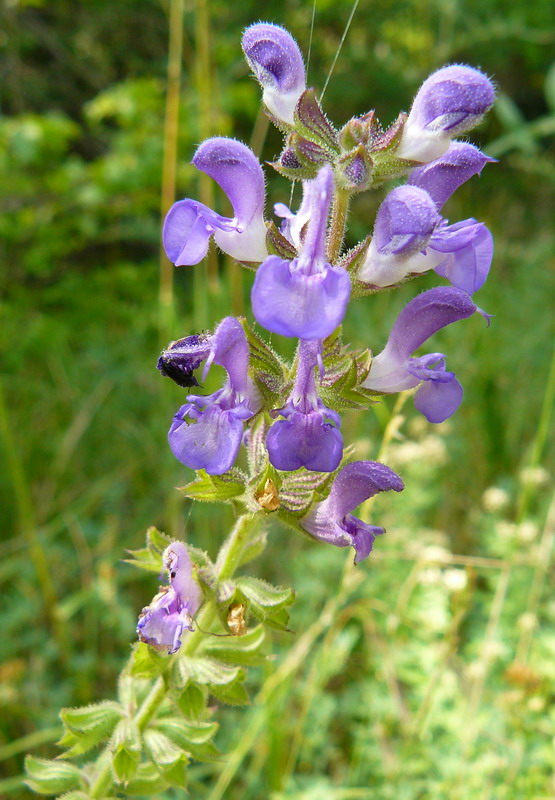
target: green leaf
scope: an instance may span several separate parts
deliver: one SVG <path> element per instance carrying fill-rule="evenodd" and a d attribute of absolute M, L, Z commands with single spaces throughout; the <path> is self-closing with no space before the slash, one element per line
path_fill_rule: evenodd
<path fill-rule="evenodd" d="M 297 104 L 294 114 L 296 132 L 311 141 L 334 153 L 339 153 L 339 147 L 337 133 L 323 112 L 317 100 L 313 89 L 307 89 L 302 94 Z"/>
<path fill-rule="evenodd" d="M 211 693 L 220 701 L 230 705 L 238 705 L 236 706 L 248 705 L 250 701 L 247 691 L 241 682 L 238 681 L 230 685 L 214 686 L 216 685 L 210 687 Z"/>
<path fill-rule="evenodd" d="M 90 795 L 85 792 L 79 791 L 70 791 L 59 796 L 58 800 L 90 800 Z"/>
<path fill-rule="evenodd" d="M 114 731 L 110 744 L 110 749 L 114 751 L 120 747 L 123 746 L 130 751 L 140 753 L 141 749 L 141 739 L 140 732 L 134 720 L 128 718 L 124 718 L 119 722 Z"/>
<path fill-rule="evenodd" d="M 289 619 L 289 613 L 286 608 L 281 606 L 277 608 L 267 608 L 252 602 L 250 604 L 250 609 L 257 619 L 270 627 L 280 630 L 286 631 L 290 629 L 288 627 Z"/>
<path fill-rule="evenodd" d="M 221 685 L 231 683 L 237 679 L 241 672 L 239 667 L 229 665 L 212 658 L 198 657 L 181 657 L 175 661 L 173 672 L 173 684 L 179 688 L 184 686 L 190 681 L 203 685 Z"/>
<path fill-rule="evenodd" d="M 185 789 L 187 785 L 187 770 L 188 760 L 186 756 L 182 756 L 181 759 L 176 762 L 169 767 L 162 770 L 163 777 L 171 786 L 179 788 Z"/>
<path fill-rule="evenodd" d="M 136 642 L 133 647 L 132 661 L 130 671 L 133 676 L 143 678 L 151 678 L 156 677 L 163 672 L 168 662 L 168 656 L 159 652 L 151 646 L 143 642 Z"/>
<path fill-rule="evenodd" d="M 199 548 L 193 547 L 188 545 L 187 550 L 192 562 L 197 568 L 201 569 L 209 569 L 213 570 L 214 568 L 213 562 L 212 562 L 207 553 Z"/>
<path fill-rule="evenodd" d="M 60 716 L 65 726 L 74 732 L 84 732 L 99 731 L 106 739 L 111 734 L 117 722 L 123 715 L 123 709 L 116 701 L 105 701 L 100 703 L 76 708 L 65 708 L 61 710 Z"/>
<path fill-rule="evenodd" d="M 131 751 L 122 746 L 117 749 L 113 754 L 112 759 L 112 766 L 116 781 L 119 783 L 127 784 L 135 775 L 140 757 L 140 754 Z"/>
<path fill-rule="evenodd" d="M 288 369 L 275 352 L 264 340 L 255 333 L 243 317 L 241 323 L 246 336 L 249 348 L 249 370 L 257 385 L 266 400 L 270 403 L 282 392 L 288 379 Z"/>
<path fill-rule="evenodd" d="M 25 769 L 29 779 L 24 782 L 34 791 L 40 794 L 55 795 L 78 788 L 82 786 L 80 769 L 73 765 L 60 761 L 54 761 L 28 756 L 25 760 Z"/>
<path fill-rule="evenodd" d="M 158 769 L 150 762 L 140 764 L 134 777 L 127 786 L 125 791 L 127 795 L 143 795 L 149 797 L 157 796 L 167 788 L 168 783 L 160 773 Z"/>
<path fill-rule="evenodd" d="M 294 593 L 291 588 L 281 587 L 276 587 L 260 579 L 248 576 L 243 576 L 236 579 L 237 585 L 248 600 L 255 602 L 258 605 L 264 607 L 273 607 L 292 603 L 294 599 Z"/>
<path fill-rule="evenodd" d="M 199 470 L 195 480 L 180 489 L 186 496 L 196 500 L 207 502 L 224 502 L 230 500 L 243 494 L 245 490 L 245 484 L 237 479 L 236 472 L 230 478 L 229 473 L 222 475 L 210 475 L 203 470 Z"/>
<path fill-rule="evenodd" d="M 70 759 L 75 757 L 81 755 L 96 746 L 103 741 L 103 737 L 98 738 L 95 731 L 88 733 L 75 733 L 70 730 L 66 730 L 61 738 L 57 743 L 60 747 L 69 748 L 66 752 L 57 757 L 63 759 Z"/>
<path fill-rule="evenodd" d="M 289 618 L 287 607 L 293 603 L 295 596 L 293 590 L 289 588 L 276 587 L 259 579 L 251 577 L 242 577 L 237 579 L 237 587 L 246 599 L 250 610 L 259 620 L 265 624 L 280 630 L 287 630 Z"/>
<path fill-rule="evenodd" d="M 165 769 L 177 763 L 184 756 L 182 748 L 177 746 L 173 741 L 159 731 L 149 727 L 144 733 L 144 737 L 145 747 L 152 761 L 160 768 Z"/>
<path fill-rule="evenodd" d="M 200 720 L 206 708 L 208 697 L 208 692 L 204 689 L 190 682 L 176 699 L 177 706 L 184 716 L 191 719 Z"/>
<path fill-rule="evenodd" d="M 154 727 L 168 737 L 177 745 L 186 751 L 190 745 L 201 745 L 206 743 L 214 737 L 219 727 L 218 723 L 212 722 L 191 723 L 181 719 L 171 718 L 165 718 L 156 722 Z"/>
<path fill-rule="evenodd" d="M 268 223 L 267 222 L 266 245 L 270 254 L 277 255 L 281 258 L 287 260 L 293 260 L 297 254 L 294 247 L 283 235 L 278 229 L 273 221 Z"/>
<path fill-rule="evenodd" d="M 138 550 L 130 550 L 128 551 L 133 558 L 125 559 L 126 562 L 151 572 L 160 573 L 163 568 L 162 561 L 162 553 L 171 542 L 171 539 L 152 526 L 147 530 L 146 537 L 146 547 Z"/>
<path fill-rule="evenodd" d="M 132 779 L 137 769 L 139 762 L 142 748 L 140 732 L 136 724 L 133 720 L 127 718 L 120 720 L 116 727 L 110 743 L 110 748 L 113 754 L 112 761 L 113 770 L 118 782 L 126 783 Z"/>
<path fill-rule="evenodd" d="M 203 641 L 203 651 L 226 662 L 239 665 L 259 665 L 265 661 L 266 655 L 260 651 L 265 642 L 265 632 L 263 626 L 258 626 L 242 636 L 219 638 L 206 637 Z"/>

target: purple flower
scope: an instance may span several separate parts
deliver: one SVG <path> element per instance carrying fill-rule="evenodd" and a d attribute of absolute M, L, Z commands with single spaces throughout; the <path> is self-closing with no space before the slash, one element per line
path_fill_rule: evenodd
<path fill-rule="evenodd" d="M 373 237 L 357 277 L 362 282 L 375 286 L 386 286 L 395 284 L 411 274 L 418 274 L 433 269 L 457 287 L 471 294 L 481 288 L 487 278 L 493 255 L 493 240 L 486 226 L 471 218 L 451 225 L 436 212 L 463 182 L 480 171 L 488 159 L 471 145 L 455 142 L 445 156 L 412 172 L 409 183 L 390 192 L 380 207 L 376 219 Z"/>
<path fill-rule="evenodd" d="M 254 316 L 259 323 L 269 331 L 290 337 L 296 337 L 306 340 L 326 338 L 342 322 L 350 295 L 350 280 L 345 268 L 331 266 L 327 261 L 325 251 L 327 223 L 333 188 L 333 174 L 330 166 L 325 164 L 314 180 L 305 182 L 306 202 L 310 208 L 310 217 L 303 246 L 297 258 L 289 261 L 274 255 L 267 258 L 257 271 L 251 297 Z"/>
<path fill-rule="evenodd" d="M 294 111 L 299 98 L 306 88 L 304 63 L 299 47 L 291 35 L 283 28 L 272 24 L 260 23 L 249 26 L 243 34 L 242 44 L 245 56 L 249 65 L 263 89 L 263 100 L 270 113 L 278 119 L 291 125 L 294 123 Z"/>
<path fill-rule="evenodd" d="M 163 230 L 163 241 L 167 256 L 176 266 L 198 264 L 206 255 L 211 235 L 223 251 L 239 261 L 260 262 L 267 256 L 266 240 L 266 229 L 263 216 L 265 193 L 264 176 L 258 159 L 247 146 L 235 140 L 221 137 L 208 139 L 199 146 L 192 160 L 193 165 L 214 179 L 227 195 L 233 207 L 234 217 L 230 218 L 218 214 L 203 204 L 189 198 L 175 203 L 167 214 Z"/>
<path fill-rule="evenodd" d="M 356 461 L 348 464 L 340 470 L 333 482 L 329 496 L 323 501 L 315 504 L 306 516 L 300 520 L 301 526 L 314 538 L 340 547 L 353 546 L 355 550 L 355 563 L 362 561 L 370 554 L 376 536 L 385 532 L 383 528 L 368 524 L 349 513 L 364 501 L 380 492 L 393 490 L 398 492 L 404 490 L 404 484 L 398 475 L 386 465 L 371 461 Z"/>
<path fill-rule="evenodd" d="M 405 124 L 401 140 L 396 155 L 400 158 L 424 162 L 432 161 L 442 155 L 448 150 L 451 139 L 476 125 L 494 102 L 495 92 L 491 81 L 480 71 L 464 65 L 452 65 L 440 69 L 428 77 L 417 93 Z"/>
<path fill-rule="evenodd" d="M 177 459 L 190 468 L 203 469 L 210 474 L 219 475 L 229 470 L 235 461 L 242 441 L 244 421 L 253 416 L 260 407 L 259 396 L 248 374 L 248 344 L 240 321 L 228 316 L 220 323 L 211 339 L 210 349 L 205 369 L 205 374 L 213 362 L 226 368 L 228 377 L 223 387 L 212 395 L 190 395 L 174 417 L 168 436 L 170 447 Z"/>
<path fill-rule="evenodd" d="M 303 467 L 311 471 L 332 472 L 338 467 L 342 457 L 343 441 L 339 431 L 340 423 L 339 415 L 325 406 L 317 395 L 315 382 L 314 369 L 319 359 L 321 348 L 321 341 L 301 341 L 299 348 L 299 360 L 294 388 L 285 406 L 277 411 L 272 412 L 272 416 L 280 415 L 284 418 L 273 423 L 269 431 L 266 441 L 270 463 L 279 470 L 293 471 Z"/>
<path fill-rule="evenodd" d="M 433 201 L 425 191 L 417 187 L 404 185 L 392 190 L 386 197 L 378 210 L 372 239 L 357 276 L 359 281 L 376 286 L 388 286 L 396 283 L 411 273 L 425 271 L 433 266 L 423 253 L 440 219 Z"/>
<path fill-rule="evenodd" d="M 384 350 L 373 359 L 369 375 L 362 385 L 371 390 L 382 393 L 394 393 L 419 386 L 414 398 L 415 407 L 432 423 L 442 423 L 456 411 L 462 400 L 463 390 L 454 373 L 445 370 L 445 356 L 438 352 L 419 357 L 411 357 L 413 353 L 433 334 L 447 325 L 472 315 L 477 309 L 467 293 L 452 287 L 438 287 L 422 293 L 408 303 L 398 316 Z"/>
<path fill-rule="evenodd" d="M 160 591 L 153 599 L 150 605 L 144 608 L 139 616 L 137 631 L 140 641 L 148 644 L 160 650 L 167 650 L 168 654 L 176 653 L 181 646 L 184 631 L 193 631 L 192 622 L 201 602 L 201 592 L 192 575 L 192 565 L 185 545 L 179 541 L 174 541 L 164 550 L 163 563 L 169 577 L 169 586 L 160 587 Z"/>

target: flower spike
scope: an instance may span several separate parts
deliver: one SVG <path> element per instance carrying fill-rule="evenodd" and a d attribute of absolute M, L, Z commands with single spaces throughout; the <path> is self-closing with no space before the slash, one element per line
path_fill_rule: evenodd
<path fill-rule="evenodd" d="M 330 335 L 343 319 L 351 291 L 349 275 L 343 267 L 335 267 L 327 262 L 325 251 L 327 224 L 333 189 L 333 176 L 331 167 L 327 164 L 322 167 L 315 180 L 304 182 L 304 189 L 309 198 L 306 202 L 310 208 L 310 216 L 303 245 L 299 255 L 291 261 L 272 255 L 258 268 L 251 296 L 253 312 L 257 321 L 269 331 L 290 337 L 297 337 L 304 340 L 322 339 Z M 306 210 L 305 199 L 302 205 Z"/>
<path fill-rule="evenodd" d="M 263 89 L 263 101 L 272 115 L 283 122 L 294 125 L 294 111 L 299 98 L 306 88 L 304 63 L 301 52 L 296 42 L 288 31 L 279 26 L 265 23 L 252 24 L 244 31 L 242 42 L 243 50 L 248 63 Z"/>
<path fill-rule="evenodd" d="M 384 350 L 373 359 L 369 375 L 363 383 L 363 387 L 381 393 L 395 393 L 419 386 L 414 398 L 415 407 L 432 423 L 442 423 L 456 411 L 462 400 L 463 390 L 454 373 L 446 371 L 444 354 L 434 353 L 419 357 L 411 357 L 413 353 L 432 335 L 447 325 L 472 315 L 477 309 L 467 293 L 452 287 L 437 287 L 421 294 L 409 302 L 397 317 Z"/>
<path fill-rule="evenodd" d="M 167 256 L 177 266 L 198 264 L 206 255 L 211 235 L 225 253 L 240 261 L 259 262 L 266 258 L 267 252 L 265 241 L 266 229 L 263 216 L 265 195 L 264 177 L 260 163 L 252 151 L 239 141 L 222 137 L 214 137 L 203 142 L 197 150 L 192 161 L 193 165 L 213 178 L 227 195 L 233 207 L 235 217 L 229 218 L 218 214 L 200 202 L 188 199 L 175 203 L 167 214 L 163 231 L 163 241 Z"/>
<path fill-rule="evenodd" d="M 334 479 L 329 496 L 323 501 L 315 504 L 306 516 L 300 520 L 300 525 L 314 538 L 339 547 L 354 546 L 356 564 L 370 555 L 376 535 L 384 534 L 384 528 L 368 524 L 349 513 L 363 502 L 381 492 L 392 490 L 399 492 L 405 488 L 403 482 L 395 472 L 385 465 L 378 462 L 368 461 L 356 461 L 348 464 L 342 468 Z"/>

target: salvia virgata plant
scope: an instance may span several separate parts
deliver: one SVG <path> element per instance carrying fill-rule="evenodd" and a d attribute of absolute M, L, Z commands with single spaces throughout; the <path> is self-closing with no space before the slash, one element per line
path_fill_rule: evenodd
<path fill-rule="evenodd" d="M 265 520 L 271 516 L 313 541 L 307 545 L 352 548 L 355 564 L 369 557 L 384 528 L 353 515 L 358 506 L 378 494 L 404 490 L 403 478 L 380 461 L 352 460 L 342 432 L 341 416 L 348 408 L 362 413 L 388 395 L 410 391 L 417 409 L 430 423 L 441 423 L 455 413 L 463 399 L 464 360 L 454 355 L 458 376 L 447 368 L 447 357 L 427 343 L 444 327 L 476 325 L 474 295 L 486 282 L 494 250 L 488 227 L 474 219 L 448 221 L 450 196 L 492 161 L 463 137 L 478 123 L 494 102 L 494 88 L 488 76 L 470 66 L 455 64 L 440 68 L 424 81 L 410 109 L 384 130 L 373 110 L 351 119 L 338 131 L 327 118 L 313 88 L 307 87 L 301 48 L 284 28 L 261 22 L 248 27 L 241 40 L 246 60 L 261 88 L 265 111 L 283 135 L 283 150 L 272 167 L 285 178 L 302 184 L 302 198 L 296 210 L 276 202 L 274 220 L 267 211 L 265 177 L 259 159 L 245 143 L 220 136 L 202 142 L 192 157 L 193 166 L 213 179 L 230 201 L 234 216 L 224 216 L 192 197 L 177 201 L 166 216 L 162 243 L 175 266 L 201 268 L 211 242 L 254 274 L 251 297 L 253 321 L 227 316 L 206 333 L 180 331 L 159 357 L 158 370 L 183 388 L 183 400 L 170 423 L 168 438 L 172 454 L 195 475 L 181 490 L 192 500 L 232 503 L 237 519 L 214 561 L 205 553 L 150 528 L 145 549 L 132 552 L 130 561 L 164 578 L 157 595 L 140 612 L 133 654 L 120 679 L 118 699 L 78 709 L 63 709 L 65 760 L 28 759 L 29 784 L 35 791 L 80 800 L 130 795 L 157 796 L 168 787 L 185 788 L 188 762 L 215 758 L 213 703 L 245 703 L 244 668 L 264 661 L 264 640 L 268 627 L 286 629 L 293 592 L 235 572 L 264 550 Z M 387 341 L 373 341 L 370 324 L 359 349 L 344 345 L 340 329 L 351 302 L 372 304 L 372 296 L 418 278 L 426 272 L 437 276 L 438 286 L 416 294 L 397 315 Z M 344 253 L 347 212 L 354 194 L 381 189 L 377 213 L 364 241 Z M 293 362 L 288 364 L 263 337 L 263 330 L 298 341 Z M 212 364 L 223 368 L 222 386 L 209 395 L 201 390 Z M 104 742 L 99 758 L 80 768 L 71 762 Z"/>

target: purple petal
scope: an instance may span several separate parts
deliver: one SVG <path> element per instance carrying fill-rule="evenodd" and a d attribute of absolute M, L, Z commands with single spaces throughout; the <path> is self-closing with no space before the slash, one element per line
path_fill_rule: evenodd
<path fill-rule="evenodd" d="M 277 256 L 270 256 L 257 270 L 251 296 L 253 313 L 257 321 L 269 331 L 290 337 L 297 337 L 303 339 L 321 339 L 329 336 L 341 322 L 345 314 L 351 290 L 349 275 L 343 268 L 330 266 L 324 271 L 309 276 L 295 269 L 297 258 L 292 262 L 283 260 Z"/>
<path fill-rule="evenodd" d="M 478 148 L 466 142 L 454 141 L 444 155 L 412 171 L 409 177 L 408 184 L 424 189 L 431 197 L 439 210 L 450 196 L 464 183 L 473 176 L 480 173 L 486 163 L 493 161 L 482 153 Z"/>
<path fill-rule="evenodd" d="M 200 414 L 195 424 L 188 424 L 183 418 L 184 410 L 189 406 L 183 406 L 174 418 L 168 434 L 168 439 L 172 452 L 180 462 L 193 469 L 204 469 L 208 474 L 219 475 L 228 471 L 236 460 L 243 434 L 243 423 L 232 411 L 224 411 L 217 405 L 213 405 Z"/>
<path fill-rule="evenodd" d="M 398 492 L 403 490 L 404 484 L 397 474 L 389 467 L 381 463 L 372 461 L 356 461 L 348 464 L 340 471 L 334 481 L 330 494 L 324 503 L 327 503 L 326 510 L 333 519 L 341 519 L 349 512 L 358 507 L 361 503 L 383 491 L 393 490 Z"/>
<path fill-rule="evenodd" d="M 495 96 L 493 84 L 481 71 L 464 65 L 451 65 L 440 69 L 428 77 L 419 90 L 414 100 L 410 115 L 414 117 L 423 128 L 433 131 L 449 131 L 452 136 L 472 128 L 493 104 Z"/>
<path fill-rule="evenodd" d="M 429 338 L 435 333 L 447 325 L 470 316 L 475 312 L 476 307 L 466 292 L 452 287 L 436 287 L 420 294 L 411 300 L 400 313 L 395 322 L 386 347 L 388 351 L 405 360 Z"/>
<path fill-rule="evenodd" d="M 348 513 L 365 500 L 382 491 L 403 491 L 404 485 L 400 478 L 388 467 L 377 462 L 360 461 L 348 464 L 340 471 L 333 482 L 330 494 L 324 501 L 315 504 L 306 516 L 301 519 L 300 524 L 314 538 L 342 547 L 352 545 L 356 551 L 356 562 L 360 561 L 370 553 L 376 535 L 383 533 L 383 528 L 369 525 Z"/>
<path fill-rule="evenodd" d="M 398 157 L 421 162 L 430 162 L 446 153 L 453 137 L 475 126 L 494 101 L 494 88 L 489 79 L 478 70 L 462 65 L 452 65 L 436 71 L 426 80 L 416 95 L 411 111 L 406 121 L 397 153 Z"/>
<path fill-rule="evenodd" d="M 152 605 L 142 610 L 137 626 L 137 633 L 141 641 L 161 650 L 166 650 L 170 655 L 178 651 L 181 645 L 183 631 L 190 628 L 190 617 L 187 612 L 183 613 L 177 610 L 176 592 L 170 587 L 164 595 L 160 595 L 153 599 Z"/>
<path fill-rule="evenodd" d="M 242 45 L 248 63 L 263 88 L 263 100 L 270 112 L 278 118 L 290 124 L 294 123 L 294 110 L 298 100 L 305 88 L 305 73 L 302 55 L 298 46 L 294 39 L 284 28 L 272 24 L 260 23 L 249 26 L 243 34 Z"/>
<path fill-rule="evenodd" d="M 229 229 L 230 220 L 217 214 L 202 204 L 190 199 L 185 199 L 174 204 L 169 211 L 164 222 L 163 233 L 163 244 L 169 260 L 177 266 L 198 264 L 206 255 L 210 237 L 217 228 Z"/>
<path fill-rule="evenodd" d="M 435 227 L 439 220 L 435 206 L 427 192 L 417 187 L 403 185 L 391 191 L 380 206 L 376 219 L 374 230 L 375 245 L 380 253 L 387 253 L 398 254 L 407 256 L 423 249 L 433 232 Z"/>
<path fill-rule="evenodd" d="M 244 330 L 240 322 L 235 317 L 226 317 L 219 324 L 214 333 L 212 351 L 207 364 L 207 369 L 213 362 L 224 367 L 228 373 L 231 387 L 237 393 L 246 393 L 248 382 L 248 361 L 249 357 L 248 346 Z"/>
<path fill-rule="evenodd" d="M 319 412 L 306 414 L 294 412 L 285 420 L 279 420 L 272 425 L 267 436 L 266 443 L 270 461 L 275 468 L 285 471 L 294 471 L 304 466 L 308 470 L 323 472 L 332 472 L 338 467 L 342 457 L 343 441 L 340 431 L 332 424 L 324 422 Z"/>
<path fill-rule="evenodd" d="M 440 423 L 452 416 L 461 404 L 464 390 L 458 380 L 453 379 L 447 382 L 432 380 L 424 381 L 415 393 L 414 400 L 414 405 L 426 418 L 430 423 Z"/>
<path fill-rule="evenodd" d="M 436 287 L 419 295 L 409 302 L 397 317 L 386 346 L 382 352 L 373 359 L 369 375 L 362 384 L 366 388 L 379 392 L 389 393 L 401 391 L 415 387 L 420 380 L 408 368 L 409 357 L 416 350 L 433 334 L 447 325 L 472 315 L 477 308 L 465 291 L 451 287 Z"/>
<path fill-rule="evenodd" d="M 246 226 L 257 216 L 262 215 L 264 206 L 265 190 L 264 177 L 260 163 L 250 148 L 238 141 L 223 137 L 215 137 L 204 141 L 197 150 L 192 160 L 195 167 L 207 174 L 217 182 L 229 198 L 233 207 L 235 217 L 241 226 Z"/>
<path fill-rule="evenodd" d="M 492 261 L 494 248 L 493 239 L 488 229 L 482 224 L 477 224 L 472 241 L 466 246 L 454 252 L 452 256 L 435 269 L 436 272 L 449 280 L 453 286 L 472 294 L 480 289 L 486 281 Z"/>
<path fill-rule="evenodd" d="M 392 285 L 406 277 L 410 272 L 421 271 L 422 261 L 421 251 L 425 249 L 440 220 L 434 203 L 426 191 L 417 187 L 405 185 L 397 188 L 389 193 L 380 207 L 376 218 L 373 237 L 363 262 L 357 275 L 358 280 L 371 285 L 380 286 Z M 433 266 L 426 263 L 423 269 L 428 269 Z"/>
<path fill-rule="evenodd" d="M 430 247 L 436 251 L 443 253 L 453 253 L 466 247 L 474 241 L 483 224 L 476 222 L 474 218 L 470 218 L 451 225 L 445 224 L 437 229 L 430 241 Z"/>
<path fill-rule="evenodd" d="M 169 545 L 164 552 L 162 560 L 165 567 L 168 571 L 170 582 L 180 599 L 191 615 L 195 614 L 200 605 L 202 595 L 199 587 L 192 575 L 192 563 L 186 547 L 183 542 L 176 540 Z"/>
<path fill-rule="evenodd" d="M 192 575 L 192 566 L 185 546 L 182 542 L 174 541 L 165 550 L 162 559 L 170 579 L 170 586 L 162 588 L 152 601 L 150 605 L 142 610 L 137 625 L 137 633 L 140 640 L 158 649 L 165 650 L 170 654 L 175 653 L 180 648 L 183 631 L 192 630 L 192 618 L 199 608 L 201 600 L 201 592 Z"/>
<path fill-rule="evenodd" d="M 372 551 L 374 542 L 377 535 L 381 535 L 385 533 L 385 529 L 382 527 L 370 525 L 357 518 L 352 515 L 346 515 L 344 522 L 344 527 L 352 538 L 351 543 L 355 550 L 355 556 L 354 563 L 357 564 L 369 556 Z"/>

